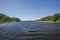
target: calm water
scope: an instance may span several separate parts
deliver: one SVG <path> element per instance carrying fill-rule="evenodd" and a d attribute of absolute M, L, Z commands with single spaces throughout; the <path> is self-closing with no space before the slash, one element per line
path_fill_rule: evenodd
<path fill-rule="evenodd" d="M 8 23 L 0 24 L 0 40 L 60 40 L 60 24 L 54 23 L 45 23 L 41 22 L 43 23 L 35 22 L 16 22 L 14 23 Z"/>

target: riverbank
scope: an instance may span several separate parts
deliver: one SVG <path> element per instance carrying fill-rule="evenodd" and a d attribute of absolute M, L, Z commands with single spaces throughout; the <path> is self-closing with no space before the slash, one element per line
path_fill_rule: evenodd
<path fill-rule="evenodd" d="M 33 21 L 36 22 L 42 22 L 53 23 L 60 23 L 60 21 L 55 21 L 57 22 L 51 21 Z"/>

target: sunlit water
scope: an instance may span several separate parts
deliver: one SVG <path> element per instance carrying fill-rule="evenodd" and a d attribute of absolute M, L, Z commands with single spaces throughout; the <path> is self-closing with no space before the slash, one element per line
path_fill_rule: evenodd
<path fill-rule="evenodd" d="M 46 23 L 40 22 L 42 23 L 38 22 L 16 22 L 14 23 L 6 23 L 0 24 L 0 40 L 60 40 L 60 24 L 54 23 Z"/>

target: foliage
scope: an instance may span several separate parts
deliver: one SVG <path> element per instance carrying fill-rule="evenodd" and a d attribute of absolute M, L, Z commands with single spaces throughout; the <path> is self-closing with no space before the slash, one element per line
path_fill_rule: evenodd
<path fill-rule="evenodd" d="M 53 19 L 54 22 L 57 22 L 55 21 L 60 20 L 60 13 L 56 13 L 58 14 L 54 14 Z"/>
<path fill-rule="evenodd" d="M 53 22 L 59 21 L 60 23 L 60 13 L 57 13 L 52 16 L 47 16 L 43 18 L 36 20 L 37 21 L 55 21 Z"/>
<path fill-rule="evenodd" d="M 19 22 L 21 20 L 19 18 L 11 17 L 8 16 L 4 14 L 0 13 L 0 22 Z"/>

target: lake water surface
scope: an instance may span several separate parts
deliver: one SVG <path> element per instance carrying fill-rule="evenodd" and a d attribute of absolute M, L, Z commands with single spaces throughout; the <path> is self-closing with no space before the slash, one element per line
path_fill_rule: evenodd
<path fill-rule="evenodd" d="M 44 22 L 46 23 L 42 22 L 15 22 L 13 23 L 6 23 L 0 24 L 0 40 L 60 40 L 60 24 L 56 23 L 48 23 Z"/>

